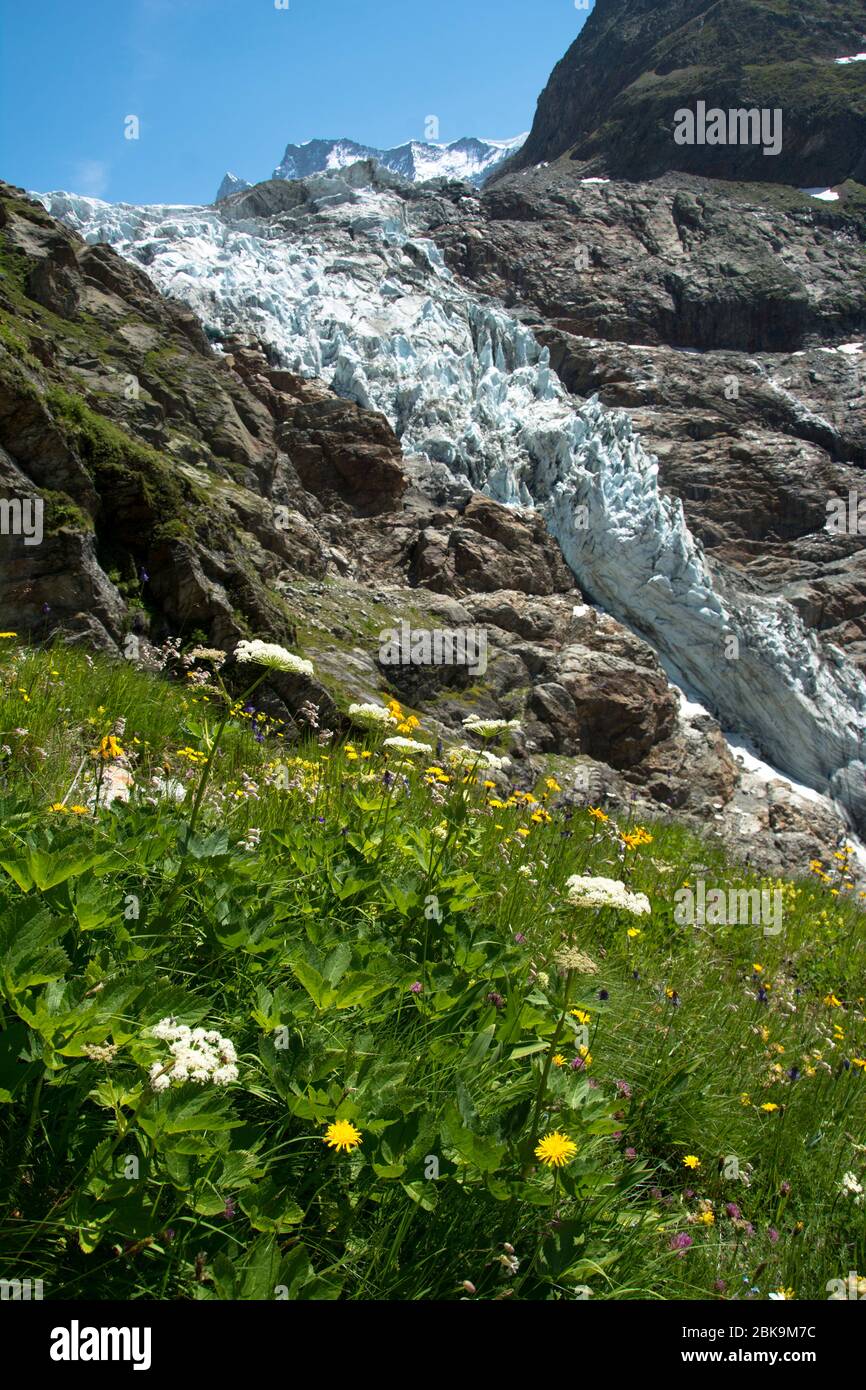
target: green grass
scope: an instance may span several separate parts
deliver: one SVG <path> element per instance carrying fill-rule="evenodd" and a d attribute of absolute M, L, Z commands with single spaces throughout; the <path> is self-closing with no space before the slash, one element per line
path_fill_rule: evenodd
<path fill-rule="evenodd" d="M 485 781 L 428 756 L 407 765 L 375 741 L 287 746 L 283 726 L 234 709 L 214 760 L 199 822 L 191 833 L 192 797 L 224 707 L 215 687 L 169 680 L 62 647 L 40 652 L 0 639 L 0 1202 L 0 1278 L 43 1278 L 45 1298 L 578 1299 L 766 1298 L 776 1288 L 823 1300 L 829 1281 L 866 1271 L 863 1207 L 842 1190 L 845 1173 L 864 1181 L 866 1120 L 863 915 L 829 846 L 824 875 L 783 885 L 783 932 L 765 937 L 760 926 L 678 926 L 674 894 L 685 884 L 749 886 L 754 880 L 672 822 L 649 825 L 650 841 L 628 849 L 627 828 L 566 803 L 554 784 L 515 794 L 502 772 Z M 237 1047 L 238 1079 L 226 1087 L 179 1082 L 157 1094 L 147 1076 L 168 1054 L 150 1029 L 165 1016 L 218 1031 Z M 575 872 L 621 879 L 652 902 L 650 917 L 572 907 L 564 885 Z M 536 1138 L 554 1130 L 571 1138 L 574 1155 L 555 1172 L 534 1159 Z M 336 1119 L 355 1125 L 362 1143 L 336 1154 L 322 1140 Z M 123 765 L 134 783 L 128 803 L 106 806 L 106 777 Z M 122 764 L 91 755 L 113 731 L 125 751 Z M 556 954 L 575 946 L 588 958 L 565 971 Z M 155 777 L 186 789 L 181 803 L 160 792 Z M 87 1048 L 115 1046 L 111 1062 L 90 1059 Z M 589 1066 L 571 1068 L 579 1043 L 590 1050 Z"/>

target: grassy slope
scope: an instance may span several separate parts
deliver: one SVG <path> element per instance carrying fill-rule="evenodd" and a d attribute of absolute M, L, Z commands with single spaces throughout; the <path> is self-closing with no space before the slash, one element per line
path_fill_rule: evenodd
<path fill-rule="evenodd" d="M 824 1299 L 827 1281 L 866 1270 L 863 1209 L 840 1190 L 845 1172 L 864 1178 L 866 1020 L 863 1013 L 864 921 L 828 849 L 829 878 L 784 885 L 784 932 L 764 938 L 759 927 L 681 927 L 673 919 L 673 894 L 684 882 L 745 883 L 717 854 L 670 823 L 651 826 L 652 842 L 629 850 L 615 825 L 560 805 L 556 789 L 542 784 L 533 803 L 459 774 L 425 774 L 430 757 L 406 767 L 374 743 L 283 749 L 277 728 L 257 742 L 249 716 L 231 719 L 195 837 L 188 836 L 191 795 L 179 806 L 155 793 L 154 774 L 194 786 L 219 712 L 219 698 L 71 651 L 29 652 L 0 639 L 0 935 L 2 942 L 0 1073 L 3 1276 L 43 1277 L 46 1297 L 454 1298 L 469 1279 L 480 1297 L 573 1298 L 587 1285 L 595 1298 L 765 1297 L 778 1287 Z M 237 1045 L 241 1077 L 229 1088 L 179 1086 L 157 1097 L 143 1085 L 147 1067 L 165 1053 L 146 1031 L 166 1014 L 219 1030 Z M 87 814 L 48 810 L 56 801 L 87 807 L 90 752 L 119 720 L 138 789 L 129 805 Z M 652 900 L 651 918 L 572 909 L 562 890 L 575 871 L 622 877 Z M 535 1105 L 539 1131 L 571 1135 L 578 1153 L 556 1176 L 532 1160 Z M 571 1069 L 580 1037 L 560 1022 L 565 1004 L 588 1012 L 589 1069 Z M 351 1154 L 332 1154 L 322 1138 L 335 1117 L 355 1123 L 363 1141 Z M 565 981 L 553 954 L 575 943 L 595 962 Z M 112 1063 L 88 1060 L 84 1047 L 117 1044 Z M 521 1261 L 515 1274 L 502 1265 L 506 1242 Z M 257 849 L 240 846 L 251 826 L 262 833 Z M 678 1234 L 693 1240 L 683 1254 L 669 1247 Z M 567 1065 L 547 1065 L 553 1042 Z"/>

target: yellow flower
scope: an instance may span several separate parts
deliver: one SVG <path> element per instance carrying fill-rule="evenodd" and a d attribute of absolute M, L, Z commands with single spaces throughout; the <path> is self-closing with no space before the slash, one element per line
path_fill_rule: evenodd
<path fill-rule="evenodd" d="M 577 1153 L 577 1146 L 572 1140 L 558 1131 L 554 1131 L 543 1138 L 536 1147 L 534 1151 L 536 1157 L 548 1167 L 560 1167 L 566 1165 Z"/>
<path fill-rule="evenodd" d="M 62 803 L 55 803 L 50 807 L 50 811 L 56 813 L 68 813 L 69 808 L 68 808 Z"/>
<path fill-rule="evenodd" d="M 362 1140 L 361 1132 L 350 1122 L 343 1120 L 337 1120 L 328 1126 L 323 1141 L 328 1146 L 338 1151 L 344 1150 L 348 1152 L 361 1144 Z"/>
<path fill-rule="evenodd" d="M 570 1011 L 580 1024 L 587 1025 L 591 1022 L 591 1014 L 582 1009 L 576 1008 Z"/>
<path fill-rule="evenodd" d="M 824 997 L 823 1003 L 827 1006 L 835 1008 L 838 1007 L 842 1007 L 841 1001 L 832 992 Z"/>
<path fill-rule="evenodd" d="M 0 639 L 11 639 L 17 637 L 17 633 L 9 631 L 0 632 Z"/>
<path fill-rule="evenodd" d="M 80 815 L 85 815 L 89 814 L 88 808 L 79 804 L 75 804 L 70 809 L 73 814 Z"/>
<path fill-rule="evenodd" d="M 758 963 L 753 963 L 752 968 L 754 973 L 758 974 L 762 973 L 764 968 L 762 964 Z"/>
<path fill-rule="evenodd" d="M 770 1113 L 777 1111 L 779 1107 L 776 1103 L 766 1102 L 761 1105 L 760 1109 L 765 1112 Z"/>
<path fill-rule="evenodd" d="M 683 1159 L 683 1164 L 688 1168 L 693 1170 L 698 1168 L 702 1165 L 700 1159 L 694 1155 L 686 1155 Z"/>
<path fill-rule="evenodd" d="M 528 829 L 522 827 L 518 827 L 515 833 L 525 838 L 531 833 Z"/>
<path fill-rule="evenodd" d="M 713 1225 L 715 1221 L 715 1217 L 712 1210 L 707 1210 L 700 1212 L 699 1221 L 706 1225 Z"/>
<path fill-rule="evenodd" d="M 751 1104 L 750 1096 L 748 1092 L 743 1092 L 740 1096 L 740 1101 L 741 1105 L 746 1106 Z"/>
<path fill-rule="evenodd" d="M 774 1291 L 780 1300 L 790 1301 L 795 1299 L 796 1295 L 794 1289 L 789 1287 L 781 1287 Z"/>
<path fill-rule="evenodd" d="M 566 1059 L 564 1055 L 560 1053 L 556 1053 L 553 1058 L 553 1064 L 558 1067 L 563 1067 L 566 1063 Z"/>
<path fill-rule="evenodd" d="M 545 780 L 545 785 L 548 790 L 556 792 L 562 791 L 560 785 L 556 782 L 555 778 L 551 777 Z"/>
<path fill-rule="evenodd" d="M 609 817 L 598 807 L 590 807 L 588 810 L 588 814 L 600 822 L 605 822 L 609 821 Z"/>
<path fill-rule="evenodd" d="M 633 939 L 641 935 L 641 930 L 633 927 L 628 929 L 627 934 L 628 937 Z"/>

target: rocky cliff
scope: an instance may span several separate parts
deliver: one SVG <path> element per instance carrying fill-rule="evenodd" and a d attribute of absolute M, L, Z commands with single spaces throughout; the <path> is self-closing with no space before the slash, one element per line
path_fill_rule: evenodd
<path fill-rule="evenodd" d="M 836 185 L 848 179 L 866 182 L 866 64 L 837 61 L 866 51 L 866 19 L 861 0 L 597 0 L 578 38 L 555 68 L 540 98 L 533 126 L 526 143 L 506 167 L 510 171 L 564 158 L 580 165 L 585 174 L 605 174 L 628 179 L 651 179 L 672 170 L 730 179 L 769 180 L 801 186 Z M 676 144 L 675 113 L 700 101 L 708 108 L 781 110 L 783 116 L 781 150 L 766 156 L 761 144 Z"/>

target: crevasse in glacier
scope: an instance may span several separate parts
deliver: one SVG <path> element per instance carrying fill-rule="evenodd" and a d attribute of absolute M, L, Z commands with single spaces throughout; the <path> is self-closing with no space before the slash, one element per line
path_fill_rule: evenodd
<path fill-rule="evenodd" d="M 785 600 L 742 594 L 731 577 L 712 567 L 686 526 L 681 504 L 659 491 L 657 462 L 643 448 L 625 413 L 606 409 L 594 398 L 581 404 L 566 392 L 533 334 L 503 309 L 464 290 L 447 271 L 436 246 L 413 231 L 412 206 L 395 191 L 350 190 L 336 180 L 332 197 L 319 197 L 313 211 L 253 219 L 241 208 L 131 207 L 60 193 L 41 196 L 46 207 L 92 241 L 106 241 L 146 270 L 162 290 L 190 305 L 215 339 L 233 332 L 266 342 L 288 368 L 325 379 L 340 394 L 385 414 L 408 453 L 426 453 L 500 501 L 540 509 L 585 593 L 641 633 L 728 727 L 747 733 L 778 768 L 817 790 L 833 795 L 862 830 L 866 823 L 866 682 L 840 650 L 820 643 Z"/>

